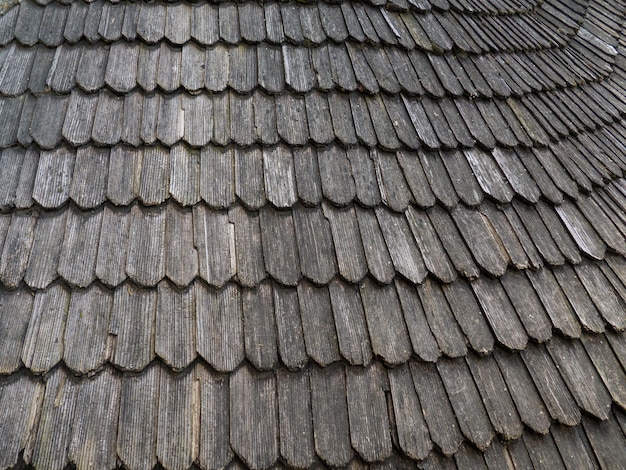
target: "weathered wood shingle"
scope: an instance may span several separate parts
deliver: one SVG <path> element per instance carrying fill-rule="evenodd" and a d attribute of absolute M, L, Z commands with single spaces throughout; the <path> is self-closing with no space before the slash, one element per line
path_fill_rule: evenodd
<path fill-rule="evenodd" d="M 624 7 L 620 2 L 409 0 L 238 2 L 202 3 L 11 0 L 0 6 L 0 178 L 0 467 L 75 468 L 310 468 L 318 466 L 397 468 L 618 467 L 626 454 L 626 261 L 626 167 Z"/>

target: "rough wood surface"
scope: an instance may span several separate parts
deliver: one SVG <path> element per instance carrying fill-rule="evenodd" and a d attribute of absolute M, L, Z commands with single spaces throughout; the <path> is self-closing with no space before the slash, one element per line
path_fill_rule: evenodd
<path fill-rule="evenodd" d="M 352 459 L 354 452 L 351 447 L 347 401 L 345 392 L 346 382 L 344 368 L 340 366 L 321 368 L 311 368 L 310 381 L 312 404 L 312 411 L 316 452 L 328 465 L 346 465 Z"/>
<path fill-rule="evenodd" d="M 248 366 L 243 366 L 230 376 L 230 441 L 234 452 L 238 454 L 247 465 L 254 468 L 268 467 L 274 464 L 279 455 L 278 428 L 278 404 L 276 394 L 276 379 L 273 374 L 265 372 L 257 372 Z"/>
<path fill-rule="evenodd" d="M 157 365 L 149 368 L 139 375 L 126 377 L 122 384 L 120 395 L 120 408 L 117 441 L 117 452 L 122 461 L 130 468 L 144 469 L 153 467 L 157 461 L 156 448 L 158 427 L 157 429 L 158 406 L 157 392 L 159 388 L 161 370 Z"/>
<path fill-rule="evenodd" d="M 214 468 L 226 465 L 232 459 L 233 453 L 229 443 L 230 436 L 229 432 L 230 428 L 229 409 L 228 405 L 229 399 L 229 383 L 226 376 L 215 374 L 208 368 L 198 365 L 196 369 L 196 378 L 199 382 L 200 414 L 200 428 L 198 461 L 203 465 Z"/>
<path fill-rule="evenodd" d="M 19 455 L 25 448 L 38 411 L 39 403 L 43 397 L 44 391 L 43 385 L 24 376 L 17 377 L 17 379 L 0 387 L 0 424 L 0 432 L 3 438 L 0 444 L 0 464 L 6 468 L 14 466 L 18 463 Z"/>
<path fill-rule="evenodd" d="M 196 347 L 195 340 L 196 336 L 195 301 L 193 285 L 183 291 L 179 291 L 165 280 L 158 285 L 158 297 L 156 311 L 155 334 L 155 353 L 167 364 L 176 371 L 186 368 L 196 358 Z"/>
<path fill-rule="evenodd" d="M 72 426 L 72 437 L 69 443 L 68 457 L 70 461 L 76 462 L 78 468 L 101 466 L 110 468 L 114 466 L 116 461 L 116 438 L 117 434 L 121 385 L 111 370 L 106 369 L 91 380 L 82 381 L 77 390 L 76 403 Z"/>
<path fill-rule="evenodd" d="M 414 387 L 414 384 L 409 367 L 405 365 L 388 371 L 390 390 L 393 398 L 393 409 L 397 426 L 398 439 L 400 447 L 411 457 L 417 459 L 424 459 L 432 449 L 432 444 L 426 423 L 422 414 L 420 401 Z"/>
<path fill-rule="evenodd" d="M 495 433 L 475 384 L 472 379 L 470 371 L 466 363 L 447 359 L 442 359 L 437 362 L 437 368 L 448 394 L 449 399 L 458 421 L 461 432 L 479 449 L 484 451 L 490 445 Z"/>
<path fill-rule="evenodd" d="M 198 281 L 195 286 L 197 352 L 218 371 L 229 371 L 234 370 L 244 357 L 243 328 L 243 320 L 240 290 L 230 283 L 220 290 L 211 289 Z"/>
<path fill-rule="evenodd" d="M 349 368 L 346 374 L 346 380 L 348 411 L 351 427 L 351 437 L 352 445 L 359 454 L 368 461 L 376 461 L 383 460 L 391 454 L 392 448 L 391 437 L 389 431 L 389 419 L 385 393 L 388 386 L 385 382 L 384 371 L 381 366 L 373 365 L 361 370 Z"/>
<path fill-rule="evenodd" d="M 307 354 L 319 364 L 325 366 L 339 359 L 339 348 L 330 295 L 327 287 L 318 288 L 309 283 L 304 282 L 299 284 L 297 289 L 304 336 Z"/>
<path fill-rule="evenodd" d="M 198 388 L 195 384 L 193 369 L 190 369 L 180 374 L 174 374 L 168 371 L 162 371 L 159 378 L 158 412 L 156 450 L 157 459 L 165 466 L 174 469 L 188 469 L 198 456 L 199 432 L 199 417 L 196 411 L 199 405 Z M 178 436 L 184 436 L 180 441 Z"/>
<path fill-rule="evenodd" d="M 70 298 L 69 292 L 58 284 L 51 288 L 36 295 L 30 320 L 22 352 L 22 362 L 32 370 L 39 371 L 49 370 L 61 359 L 63 352 L 63 337 Z"/>
<path fill-rule="evenodd" d="M 372 352 L 376 355 L 382 357 L 384 361 L 390 364 L 399 364 L 406 363 L 412 353 L 412 349 L 408 333 L 401 312 L 401 305 L 396 291 L 392 285 L 379 288 L 367 279 L 359 290 L 369 331 L 377 333 L 371 335 Z"/>
<path fill-rule="evenodd" d="M 315 457 L 313 433 L 313 424 L 311 410 L 311 400 L 308 370 L 294 374 L 287 372 L 277 373 L 277 394 L 278 398 L 280 445 L 281 455 L 289 465 L 302 468 L 312 466 Z"/>
<path fill-rule="evenodd" d="M 626 454 L 626 381 L 626 181 L 626 52 L 622 25 L 626 12 L 620 2 L 391 0 L 258 2 L 252 0 L 212 3 L 0 0 L 0 468 L 203 468 L 344 467 L 353 469 L 446 468 L 619 467 Z"/>
<path fill-rule="evenodd" d="M 243 322 L 246 356 L 258 370 L 270 370 L 274 368 L 278 359 L 276 331 L 272 290 L 271 284 L 263 283 L 257 289 L 244 291 L 242 295 L 242 302 Z"/>
<path fill-rule="evenodd" d="M 449 456 L 454 454 L 462 443 L 463 439 L 458 423 L 442 382 L 435 365 L 411 361 L 410 366 L 414 384 L 422 407 L 425 420 L 428 425 L 431 441 L 439 447 L 444 455 Z"/>
<path fill-rule="evenodd" d="M 297 292 L 295 289 L 285 288 L 274 284 L 273 289 L 274 315 L 275 315 L 278 347 L 279 354 L 282 361 L 290 370 L 298 370 L 304 367 L 308 360 Z"/>
<path fill-rule="evenodd" d="M 64 362 L 74 370 L 83 373 L 92 372 L 100 368 L 109 357 L 110 349 L 108 344 L 109 324 L 113 302 L 113 295 L 107 290 L 98 286 L 94 286 L 84 291 L 78 291 L 73 293 L 70 301 L 64 338 Z"/>
<path fill-rule="evenodd" d="M 372 348 L 368 331 L 365 313 L 361 301 L 361 297 L 357 289 L 346 285 L 340 282 L 336 281 L 329 284 L 329 291 L 331 300 L 340 352 L 342 356 L 352 364 L 367 365 L 372 358 Z"/>
<path fill-rule="evenodd" d="M 62 469 L 68 464 L 68 450 L 71 436 L 70 431 L 73 419 L 78 389 L 76 384 L 66 372 L 58 368 L 49 378 L 42 404 L 40 421 L 37 433 L 37 440 L 33 451 L 32 460 L 33 464 L 53 469 Z"/>

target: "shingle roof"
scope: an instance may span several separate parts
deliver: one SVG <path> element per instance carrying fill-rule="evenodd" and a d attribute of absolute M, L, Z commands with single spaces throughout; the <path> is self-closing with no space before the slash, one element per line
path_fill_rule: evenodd
<path fill-rule="evenodd" d="M 0 467 L 75 468 L 185 469 L 341 466 L 383 468 L 620 468 L 626 464 L 626 226 L 626 38 L 623 31 L 626 5 L 622 0 L 432 0 L 171 2 L 0 0 L 0 332 Z"/>

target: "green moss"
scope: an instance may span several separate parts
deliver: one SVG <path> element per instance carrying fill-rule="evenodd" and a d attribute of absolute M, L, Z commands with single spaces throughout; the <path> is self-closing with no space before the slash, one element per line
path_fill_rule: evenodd
<path fill-rule="evenodd" d="M 20 2 L 18 1 L 20 0 L 0 0 L 0 15 L 2 15 L 6 12 L 13 6 Z"/>

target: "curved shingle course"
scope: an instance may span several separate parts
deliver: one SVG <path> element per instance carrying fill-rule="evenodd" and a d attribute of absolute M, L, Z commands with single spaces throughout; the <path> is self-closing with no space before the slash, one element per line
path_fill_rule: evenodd
<path fill-rule="evenodd" d="M 626 127 L 625 5 L 620 1 L 386 0 L 154 2 L 25 0 L 0 4 L 0 203 L 0 468 L 290 468 L 335 467 L 366 468 L 617 468 L 626 461 Z"/>

